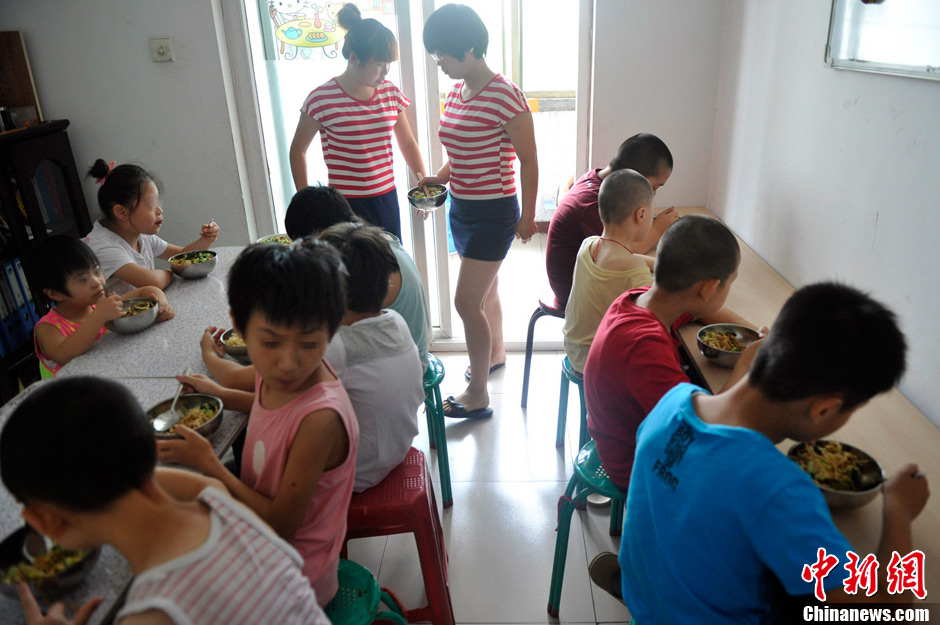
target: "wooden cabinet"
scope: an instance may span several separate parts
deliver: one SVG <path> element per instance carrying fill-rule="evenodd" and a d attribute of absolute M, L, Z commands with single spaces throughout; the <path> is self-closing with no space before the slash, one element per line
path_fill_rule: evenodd
<path fill-rule="evenodd" d="M 17 393 L 20 385 L 26 385 L 38 377 L 38 366 L 33 352 L 32 329 L 35 322 L 47 309 L 40 292 L 32 286 L 37 248 L 45 238 L 54 234 L 65 234 L 78 237 L 88 234 L 92 225 L 66 131 L 68 120 L 56 120 L 39 124 L 33 127 L 0 134 L 0 296 L 0 353 L 0 400 L 4 402 Z"/>

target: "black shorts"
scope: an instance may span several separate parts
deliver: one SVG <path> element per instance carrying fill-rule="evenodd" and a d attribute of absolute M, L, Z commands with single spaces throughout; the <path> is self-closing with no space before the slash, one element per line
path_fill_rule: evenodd
<path fill-rule="evenodd" d="M 515 236 L 515 229 L 520 217 L 520 211 L 516 196 L 485 200 L 470 200 L 451 196 L 449 219 L 454 242 L 458 252 L 462 257 L 485 261 L 501 261 L 506 257 Z"/>
<path fill-rule="evenodd" d="M 392 189 L 386 193 L 378 196 L 368 197 L 346 197 L 355 214 L 372 224 L 378 226 L 391 233 L 401 241 L 401 229 L 399 203 L 396 189 Z"/>

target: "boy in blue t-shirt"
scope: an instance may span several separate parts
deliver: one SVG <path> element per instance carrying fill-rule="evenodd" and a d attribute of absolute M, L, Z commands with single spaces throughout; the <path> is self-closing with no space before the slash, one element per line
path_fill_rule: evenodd
<path fill-rule="evenodd" d="M 893 313 L 861 292 L 842 284 L 820 283 L 801 288 L 785 304 L 768 337 L 763 341 L 748 376 L 724 393 L 714 396 L 693 384 L 680 384 L 666 394 L 641 424 L 628 495 L 619 560 L 623 599 L 637 622 L 646 625 L 657 623 L 762 623 L 775 616 L 772 596 L 779 587 L 789 596 L 813 595 L 814 586 L 800 578 L 804 564 L 815 564 L 820 546 L 840 560 L 824 581 L 828 601 L 885 601 L 884 594 L 848 596 L 843 590 L 845 553 L 852 548 L 833 523 L 822 494 L 808 475 L 774 446 L 783 440 L 815 441 L 839 429 L 868 399 L 895 386 L 904 371 L 906 344 Z M 926 480 L 909 464 L 884 484 L 884 524 L 877 557 L 885 566 L 893 549 L 904 555 L 912 550 L 910 524 L 923 508 L 928 496 Z M 592 565 L 592 578 L 603 564 L 597 560 Z"/>

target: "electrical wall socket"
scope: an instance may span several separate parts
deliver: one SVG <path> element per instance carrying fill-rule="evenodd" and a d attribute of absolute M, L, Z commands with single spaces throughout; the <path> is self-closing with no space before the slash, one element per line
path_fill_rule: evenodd
<path fill-rule="evenodd" d="M 151 56 L 153 62 L 170 62 L 174 61 L 173 45 L 173 41 L 171 37 L 164 37 L 160 38 L 149 38 L 149 45 Z"/>

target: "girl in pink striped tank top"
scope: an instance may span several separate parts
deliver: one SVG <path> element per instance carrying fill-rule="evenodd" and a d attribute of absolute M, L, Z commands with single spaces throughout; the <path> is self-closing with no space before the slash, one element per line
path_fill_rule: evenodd
<path fill-rule="evenodd" d="M 228 408 L 251 411 L 239 479 L 222 465 L 207 441 L 193 431 L 177 426 L 184 440 L 158 442 L 160 460 L 188 465 L 222 481 L 234 496 L 246 504 L 302 554 L 304 571 L 322 606 L 329 602 L 338 591 L 337 567 L 346 529 L 346 518 L 354 483 L 359 434 L 357 419 L 344 388 L 322 357 L 344 314 L 346 297 L 342 263 L 335 249 L 319 240 L 290 246 L 258 244 L 245 248 L 229 273 L 228 296 L 234 325 L 244 339 L 256 372 L 255 393 L 223 387 L 203 376 L 180 376 L 180 380 L 199 391 L 221 397 Z"/>

